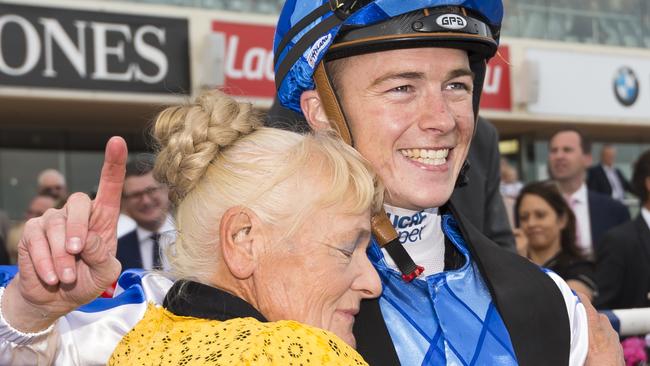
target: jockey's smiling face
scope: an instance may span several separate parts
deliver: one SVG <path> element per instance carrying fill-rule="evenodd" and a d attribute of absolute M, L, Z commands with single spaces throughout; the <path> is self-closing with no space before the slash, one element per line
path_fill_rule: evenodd
<path fill-rule="evenodd" d="M 416 210 L 440 206 L 448 200 L 453 190 L 459 173 L 466 158 L 474 127 L 474 115 L 472 107 L 473 74 L 470 70 L 467 53 L 463 50 L 439 48 L 415 48 L 394 50 L 355 56 L 335 61 L 329 68 L 353 138 L 354 146 L 372 165 L 387 187 L 386 202 L 395 206 Z"/>

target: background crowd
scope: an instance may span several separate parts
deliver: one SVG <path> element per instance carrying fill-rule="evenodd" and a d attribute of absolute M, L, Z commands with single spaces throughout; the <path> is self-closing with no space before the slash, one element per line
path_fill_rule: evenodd
<path fill-rule="evenodd" d="M 498 244 L 518 253 L 538 265 L 552 270 L 565 279 L 572 289 L 587 294 L 599 310 L 650 307 L 650 150 L 642 153 L 631 168 L 632 176 L 627 178 L 616 163 L 616 144 L 603 144 L 599 152 L 593 151 L 590 138 L 577 129 L 557 129 L 548 140 L 548 180 L 531 181 L 519 175 L 519 170 L 504 157 L 499 157 L 497 132 L 488 121 L 480 119 L 477 135 L 468 158 L 471 167 L 467 175 L 468 179 L 455 190 L 452 200 L 471 221 Z M 135 268 L 170 270 L 161 253 L 160 247 L 173 241 L 176 235 L 170 211 L 167 188 L 153 177 L 154 155 L 144 153 L 131 156 L 126 170 L 118 232 L 117 257 L 124 269 Z M 26 220 L 42 215 L 47 209 L 63 207 L 68 194 L 65 176 L 55 169 L 46 169 L 35 178 L 38 187 L 31 200 L 25 203 L 24 219 L 12 222 L 4 212 L 0 216 L 0 264 L 15 264 L 18 244 Z M 285 111 L 271 109 L 268 121 L 297 117 Z M 630 347 L 645 348 L 645 342 L 626 340 Z M 112 293 L 110 287 L 105 295 Z"/>
<path fill-rule="evenodd" d="M 569 281 L 573 288 L 591 296 L 599 309 L 618 309 L 650 306 L 648 295 L 650 288 L 650 197 L 650 150 L 641 154 L 632 168 L 633 177 L 627 178 L 616 164 L 616 145 L 606 143 L 598 153 L 599 159 L 594 159 L 589 137 L 574 129 L 559 129 L 551 136 L 548 143 L 548 158 L 549 180 L 529 181 L 519 176 L 518 169 L 504 158 L 499 159 L 496 132 L 489 122 L 482 119 L 469 158 L 471 164 L 466 185 L 456 189 L 452 199 L 482 231 L 500 245 L 515 251 L 541 266 L 552 269 Z M 167 188 L 155 180 L 152 173 L 154 157 L 149 154 L 137 154 L 130 158 L 123 190 L 122 213 L 118 227 L 119 242 L 117 256 L 124 268 L 166 269 L 166 265 L 159 255 L 160 245 L 174 240 L 174 226 L 170 214 Z M 24 220 L 11 222 L 5 213 L 0 217 L 1 264 L 15 264 L 17 247 L 25 220 L 42 215 L 47 209 L 62 207 L 68 194 L 65 177 L 56 169 L 46 169 L 35 178 L 38 188 L 31 200 L 25 203 Z M 284 117 L 276 112 L 270 119 Z M 639 202 L 629 206 L 625 202 Z"/>
<path fill-rule="evenodd" d="M 513 87 L 506 98 L 514 104 L 505 109 L 515 117 L 499 120 L 500 106 L 481 107 L 506 138 L 516 138 L 520 145 L 515 153 L 499 149 L 499 133 L 487 119 L 479 119 L 469 154 L 470 167 L 463 182 L 454 191 L 452 202 L 471 223 L 496 243 L 563 277 L 572 288 L 587 295 L 599 310 L 650 307 L 650 152 L 642 134 L 622 122 L 618 132 L 619 119 L 646 122 L 636 114 L 604 115 L 596 108 L 591 115 L 572 115 L 579 108 L 567 102 L 565 120 L 555 118 L 557 112 L 539 107 L 548 96 L 538 87 L 545 60 L 527 62 L 544 50 L 543 41 L 576 47 L 590 56 L 602 48 L 623 48 L 631 54 L 650 46 L 650 3 L 644 0 L 591 0 L 576 2 L 553 0 L 503 0 L 507 12 L 501 34 L 516 40 L 500 50 L 498 58 L 511 66 Z M 73 105 L 80 123 L 61 126 L 75 132 L 55 133 L 42 126 L 38 107 L 24 113 L 39 122 L 19 121 L 28 127 L 0 129 L 1 161 L 4 170 L 18 160 L 41 169 L 49 164 L 52 168 L 22 176 L 11 169 L 0 174 L 4 181 L 0 204 L 0 264 L 15 264 L 18 245 L 26 221 L 65 204 L 68 192 L 89 187 L 96 179 L 94 161 L 102 158 L 98 146 L 103 146 L 106 136 L 117 134 L 125 136 L 134 151 L 146 151 L 148 147 L 139 125 L 119 114 L 132 108 L 105 104 L 114 109 L 105 128 L 99 128 L 106 113 L 84 100 L 59 103 L 61 110 Z M 134 152 L 130 157 L 123 188 L 118 234 L 117 256 L 123 269 L 136 268 L 170 270 L 160 250 L 176 238 L 166 186 L 153 177 L 153 155 Z M 236 12 L 253 19 L 278 13 L 285 0 L 104 0 L 126 8 L 122 3 L 141 3 L 137 7 L 176 6 L 180 8 Z M 647 360 L 645 350 L 650 341 L 636 338 L 624 340 L 626 346 L 641 351 L 629 357 L 630 362 Z M 215 16 L 209 28 L 225 37 L 229 48 L 235 37 L 222 18 Z M 245 45 L 246 34 L 233 31 L 241 42 L 238 58 L 258 54 L 245 49 L 260 51 L 262 45 Z M 636 91 L 645 87 L 646 69 L 618 55 L 638 72 Z M 281 122 L 298 117 L 271 107 L 268 122 Z M 143 107 L 132 114 L 144 121 L 154 114 Z M 69 151 L 55 157 L 50 150 L 64 145 Z M 576 93 L 575 99 L 595 99 L 594 93 Z M 192 69 L 195 79 L 207 80 L 202 70 Z M 229 72 L 241 72 L 239 58 Z M 486 84 L 498 79 L 496 66 Z M 526 54 L 525 62 L 507 55 Z M 258 95 L 242 90 L 243 94 L 257 101 Z M 519 49 L 522 44 L 531 49 L 531 56 Z M 578 128 L 564 128 L 575 118 Z M 37 151 L 33 156 L 22 152 L 30 147 Z M 244 89 L 240 84 L 232 84 L 230 91 Z M 225 84 L 237 78 L 226 73 Z M 89 115 L 97 125 L 86 126 Z M 550 123 L 535 124 L 547 116 Z M 547 59 L 552 61 L 553 52 L 546 52 Z M 639 59 L 646 61 L 648 55 L 640 53 Z M 184 59 L 177 54 L 169 60 Z M 485 93 L 500 94 L 490 88 Z M 629 112 L 635 108 L 618 106 Z M 48 113 L 55 119 L 61 113 Z"/>

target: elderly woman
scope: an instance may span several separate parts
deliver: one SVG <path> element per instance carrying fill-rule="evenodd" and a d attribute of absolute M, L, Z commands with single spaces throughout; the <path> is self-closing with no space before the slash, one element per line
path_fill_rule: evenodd
<path fill-rule="evenodd" d="M 107 146 L 107 157 L 96 202 L 76 193 L 71 201 L 85 200 L 92 214 L 87 240 L 72 239 L 68 241 L 76 252 L 74 282 L 43 270 L 24 248 L 20 251 L 19 273 L 0 294 L 2 302 L 0 325 L 0 364 L 58 364 L 63 365 L 116 364 L 247 364 L 256 362 L 276 364 L 366 364 L 353 348 L 355 344 L 352 327 L 362 299 L 379 296 L 381 289 L 379 278 L 365 254 L 370 238 L 370 214 L 380 207 L 382 192 L 368 167 L 353 150 L 329 135 L 304 135 L 262 127 L 248 105 L 241 105 L 217 91 L 199 96 L 193 104 L 169 108 L 159 115 L 154 134 L 160 145 L 155 171 L 158 179 L 169 186 L 178 232 L 176 242 L 166 250 L 176 280 L 173 284 L 161 274 L 127 270 L 119 279 L 116 299 L 98 300 L 73 312 L 76 307 L 89 302 L 116 278 L 120 266 L 115 259 L 115 230 L 125 153 L 124 141 L 113 138 Z M 62 211 L 52 211 L 27 225 L 41 225 L 48 220 L 60 220 Z M 60 233 L 75 239 L 74 212 L 67 212 L 68 227 Z"/>

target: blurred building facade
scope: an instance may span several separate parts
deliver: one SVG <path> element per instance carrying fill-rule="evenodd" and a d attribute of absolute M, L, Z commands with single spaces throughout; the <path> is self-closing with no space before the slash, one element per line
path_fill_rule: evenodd
<path fill-rule="evenodd" d="M 6 209 L 12 218 L 19 218 L 35 190 L 37 173 L 47 167 L 57 168 L 67 175 L 70 190 L 94 191 L 106 139 L 116 133 L 126 138 L 131 151 L 150 150 L 151 143 L 146 136 L 150 122 L 164 105 L 183 101 L 205 88 L 219 87 L 243 100 L 253 101 L 260 109 L 269 107 L 274 93 L 272 42 L 274 24 L 284 0 L 0 0 L 0 208 Z M 481 113 L 499 128 L 503 152 L 519 169 L 521 178 L 528 181 L 546 178 L 546 140 L 556 128 L 569 124 L 585 131 L 595 139 L 595 157 L 604 142 L 614 143 L 618 149 L 618 166 L 629 176 L 632 160 L 650 146 L 650 7 L 647 0 L 505 0 L 506 14 L 499 54 L 489 64 Z"/>

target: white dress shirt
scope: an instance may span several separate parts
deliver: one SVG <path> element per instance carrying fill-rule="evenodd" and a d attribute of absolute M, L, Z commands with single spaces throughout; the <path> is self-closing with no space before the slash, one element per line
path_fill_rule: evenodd
<path fill-rule="evenodd" d="M 604 165 L 601 165 L 604 171 L 612 189 L 611 197 L 615 199 L 621 201 L 625 198 L 625 194 L 622 183 L 617 173 L 616 172 L 615 168 Z"/>
<path fill-rule="evenodd" d="M 153 248 L 154 244 L 151 237 L 153 233 L 139 226 L 136 229 L 137 236 L 139 241 L 139 246 L 143 267 L 145 270 L 153 270 Z M 175 240 L 176 233 L 172 218 L 168 215 L 163 225 L 158 232 L 160 234 L 159 245 L 161 249 L 161 262 L 164 270 L 168 270 L 169 268 L 168 262 L 162 254 L 164 248 Z"/>
<path fill-rule="evenodd" d="M 576 244 L 584 253 L 588 254 L 592 253 L 593 249 L 591 233 L 591 227 L 589 211 L 587 188 L 584 182 L 579 189 L 567 198 L 569 205 L 573 210 L 576 220 Z"/>

